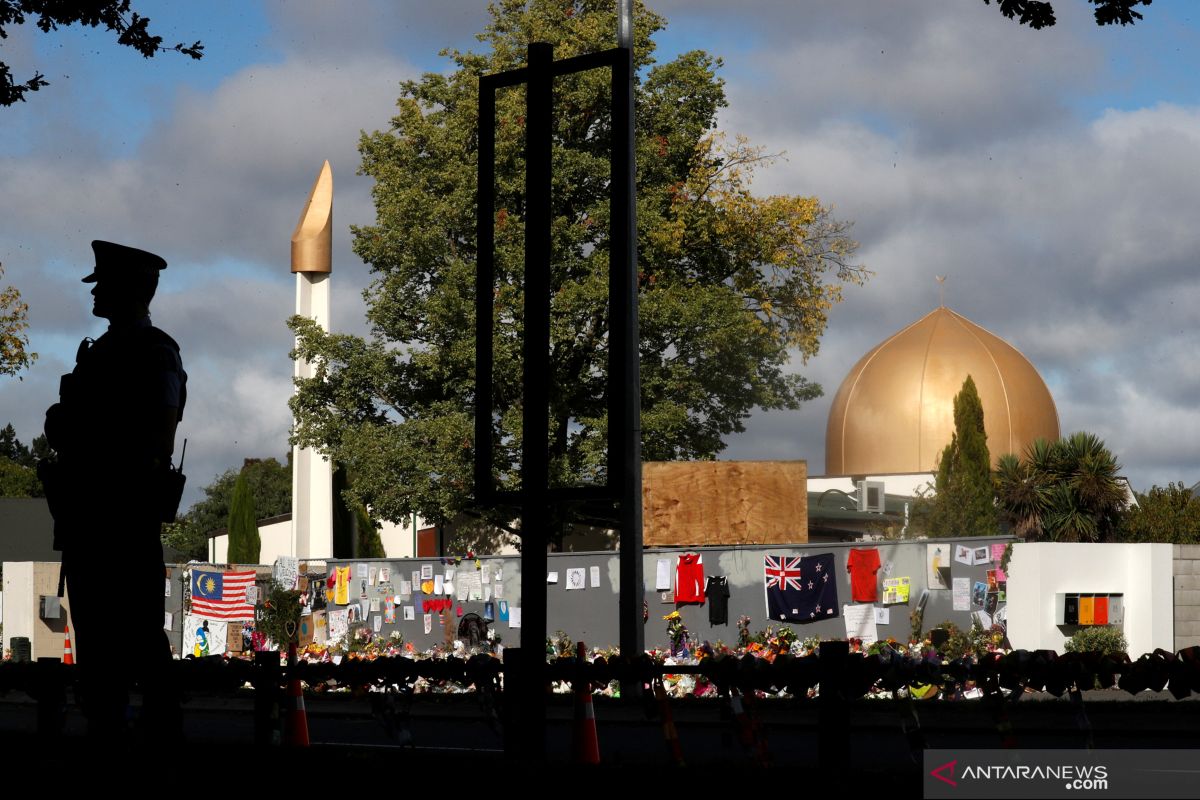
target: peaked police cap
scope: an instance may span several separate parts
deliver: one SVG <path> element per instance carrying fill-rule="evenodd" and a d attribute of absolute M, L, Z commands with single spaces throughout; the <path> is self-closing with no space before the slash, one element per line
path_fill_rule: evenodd
<path fill-rule="evenodd" d="M 91 244 L 95 257 L 94 271 L 81 280 L 90 283 L 101 279 L 128 278 L 138 274 L 156 274 L 167 267 L 167 262 L 159 256 L 136 248 L 100 240 L 94 240 Z"/>

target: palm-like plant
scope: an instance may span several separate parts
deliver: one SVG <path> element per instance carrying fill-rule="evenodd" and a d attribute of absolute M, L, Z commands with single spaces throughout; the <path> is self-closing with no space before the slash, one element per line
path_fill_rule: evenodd
<path fill-rule="evenodd" d="M 1037 439 L 1028 447 L 1022 460 L 1011 454 L 999 458 L 995 479 L 997 499 L 1004 517 L 1013 527 L 1015 533 L 1029 540 L 1076 541 L 1092 542 L 1112 539 L 1127 501 L 1126 487 L 1118 475 L 1120 464 L 1097 436 L 1084 432 L 1078 432 L 1054 442 Z"/>

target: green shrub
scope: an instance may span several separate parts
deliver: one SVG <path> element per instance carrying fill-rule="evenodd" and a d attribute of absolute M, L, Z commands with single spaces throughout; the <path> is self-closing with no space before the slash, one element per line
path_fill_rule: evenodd
<path fill-rule="evenodd" d="M 1118 652 L 1127 652 L 1128 645 L 1121 629 L 1110 626 L 1091 626 L 1078 629 L 1065 643 L 1065 652 L 1097 652 L 1103 654 Z"/>

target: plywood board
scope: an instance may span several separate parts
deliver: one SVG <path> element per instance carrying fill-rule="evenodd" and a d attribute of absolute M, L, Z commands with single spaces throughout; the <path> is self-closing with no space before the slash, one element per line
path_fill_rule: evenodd
<path fill-rule="evenodd" d="M 710 462 L 650 462 L 643 465 L 643 537 L 645 546 L 695 546 L 728 544 L 803 543 L 808 541 L 807 510 L 807 469 L 805 461 L 714 461 Z"/>

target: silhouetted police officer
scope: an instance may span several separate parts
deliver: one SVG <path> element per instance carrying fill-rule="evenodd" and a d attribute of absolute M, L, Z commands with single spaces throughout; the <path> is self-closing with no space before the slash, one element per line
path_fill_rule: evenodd
<path fill-rule="evenodd" d="M 149 305 L 166 262 L 150 252 L 102 241 L 94 241 L 95 270 L 82 281 L 95 284 L 93 314 L 109 320 L 109 329 L 97 340 L 84 339 L 79 348 L 74 370 L 62 378 L 59 401 L 47 411 L 45 433 L 58 459 L 45 465 L 43 477 L 55 522 L 56 547 L 61 550 L 80 668 L 83 707 L 92 732 L 107 735 L 124 731 L 129 678 L 137 678 L 143 686 L 146 722 L 165 732 L 177 728 L 178 703 L 164 678 L 172 656 L 164 628 L 164 571 L 160 535 L 162 521 L 173 520 L 182 490 L 183 474 L 171 469 L 175 432 L 186 402 L 186 377 L 176 342 L 149 322 Z"/>

